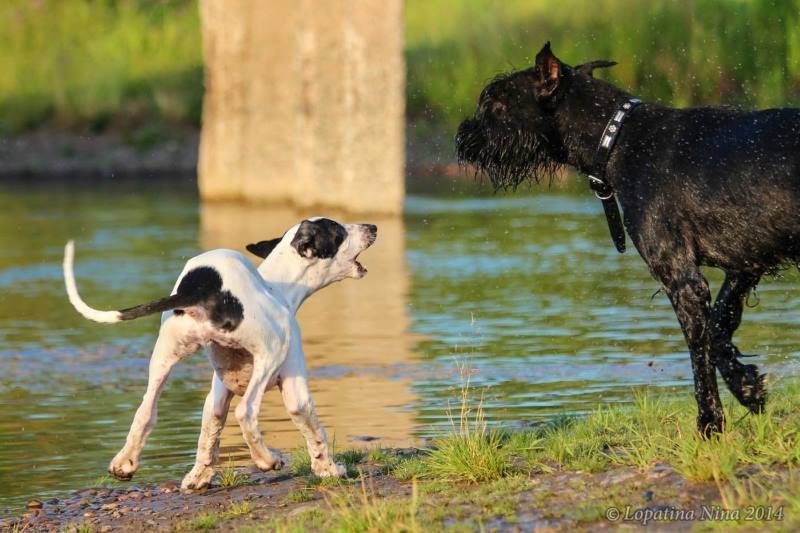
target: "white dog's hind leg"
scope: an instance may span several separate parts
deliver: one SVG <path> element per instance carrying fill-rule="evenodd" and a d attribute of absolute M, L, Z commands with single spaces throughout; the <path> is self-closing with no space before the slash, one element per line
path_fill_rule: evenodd
<path fill-rule="evenodd" d="M 178 335 L 180 328 L 176 317 L 167 319 L 162 325 L 150 360 L 147 390 L 137 411 L 128 434 L 125 446 L 117 454 L 109 465 L 109 472 L 115 477 L 121 479 L 130 479 L 138 468 L 140 455 L 146 440 L 155 425 L 157 414 L 157 403 L 166 381 L 173 366 L 183 357 L 197 350 L 200 345 L 182 343 Z"/>
<path fill-rule="evenodd" d="M 184 477 L 181 485 L 181 489 L 202 489 L 208 485 L 215 472 L 214 466 L 217 464 L 219 456 L 220 435 L 224 427 L 233 393 L 228 390 L 215 371 L 212 381 L 212 386 L 206 398 L 203 411 L 201 432 L 199 438 L 195 465 L 191 471 Z"/>
<path fill-rule="evenodd" d="M 258 425 L 258 419 L 263 395 L 268 384 L 274 379 L 278 367 L 284 358 L 278 358 L 271 355 L 265 350 L 258 353 L 253 353 L 253 369 L 250 381 L 240 403 L 236 406 L 235 415 L 241 428 L 245 440 L 250 450 L 251 457 L 257 468 L 263 471 L 280 469 L 282 465 L 282 459 L 280 453 L 274 450 L 270 450 L 265 444 Z"/>
<path fill-rule="evenodd" d="M 340 477 L 346 475 L 346 470 L 343 465 L 335 463 L 329 448 L 326 432 L 319 421 L 309 392 L 304 368 L 300 369 L 288 369 L 288 375 L 282 376 L 281 385 L 281 391 L 284 403 L 289 415 L 306 440 L 307 446 L 311 459 L 312 470 L 318 477 Z"/>

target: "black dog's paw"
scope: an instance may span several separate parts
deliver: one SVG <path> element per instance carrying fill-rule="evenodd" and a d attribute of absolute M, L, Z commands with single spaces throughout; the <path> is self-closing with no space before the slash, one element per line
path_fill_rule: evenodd
<path fill-rule="evenodd" d="M 697 423 L 698 431 L 702 437 L 706 439 L 710 438 L 715 434 L 723 433 L 725 424 L 724 415 L 721 410 L 710 409 L 698 414 Z"/>
<path fill-rule="evenodd" d="M 739 385 L 738 390 L 732 390 L 738 401 L 752 413 L 759 414 L 764 411 L 767 399 L 767 392 L 765 384 L 765 375 L 760 373 L 756 365 L 748 364 L 750 365 L 742 365 L 739 377 Z"/>

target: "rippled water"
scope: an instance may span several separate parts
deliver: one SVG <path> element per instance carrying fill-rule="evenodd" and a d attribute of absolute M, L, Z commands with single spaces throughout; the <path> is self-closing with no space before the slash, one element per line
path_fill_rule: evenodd
<path fill-rule="evenodd" d="M 362 281 L 347 280 L 314 296 L 300 311 L 313 394 L 322 420 L 339 447 L 365 444 L 363 437 L 378 437 L 378 445 L 403 445 L 446 428 L 448 402 L 455 399 L 461 382 L 456 363 L 466 360 L 473 369 L 472 384 L 485 390 L 486 413 L 494 423 L 520 427 L 561 413 L 583 413 L 605 403 L 631 401 L 635 389 L 652 385 L 687 395 L 691 379 L 688 355 L 666 297 L 652 294 L 658 289 L 635 252 L 620 256 L 611 245 L 600 206 L 587 191 L 541 190 L 534 193 L 478 197 L 465 195 L 409 197 L 404 219 L 369 219 L 380 227 L 378 243 L 361 257 L 371 273 Z M 111 326 L 85 322 L 67 303 L 61 278 L 62 247 L 67 238 L 77 239 L 76 274 L 84 298 L 95 307 L 119 308 L 154 299 L 168 293 L 184 260 L 202 250 L 220 246 L 241 249 L 249 242 L 277 236 L 307 214 L 280 209 L 217 205 L 199 207 L 192 183 L 63 188 L 0 187 L 0 515 L 32 497 L 45 497 L 91 484 L 104 474 L 108 462 L 122 444 L 145 386 L 147 363 L 158 325 L 157 317 Z M 135 482 L 177 478 L 191 466 L 211 367 L 200 353 L 177 367 L 160 402 L 159 422 L 147 445 Z M 796 272 L 761 286 L 759 307 L 748 310 L 738 338 L 746 352 L 765 354 L 758 359 L 775 380 L 796 373 L 800 318 Z M 269 445 L 288 449 L 302 444 L 274 392 L 266 396 L 261 425 Z M 245 464 L 247 453 L 232 416 L 223 435 L 223 455 Z M 713 284 L 718 287 L 720 275 L 708 272 Z"/>

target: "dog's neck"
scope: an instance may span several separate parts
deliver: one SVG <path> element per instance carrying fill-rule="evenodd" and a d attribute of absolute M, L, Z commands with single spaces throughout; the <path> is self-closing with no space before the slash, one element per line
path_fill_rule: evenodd
<path fill-rule="evenodd" d="M 583 173 L 599 173 L 603 178 L 606 170 L 593 168 L 600 139 L 607 124 L 622 103 L 631 98 L 629 94 L 605 82 L 584 76 L 576 76 L 563 96 L 563 102 L 555 111 L 557 127 L 567 151 L 567 163 Z"/>
<path fill-rule="evenodd" d="M 290 310 L 295 313 L 307 298 L 322 287 L 312 287 L 303 279 L 305 272 L 304 270 L 289 269 L 282 267 L 287 264 L 293 264 L 293 262 L 284 260 L 283 255 L 291 252 L 277 248 L 258 266 L 257 270 L 274 296 L 281 298 Z"/>

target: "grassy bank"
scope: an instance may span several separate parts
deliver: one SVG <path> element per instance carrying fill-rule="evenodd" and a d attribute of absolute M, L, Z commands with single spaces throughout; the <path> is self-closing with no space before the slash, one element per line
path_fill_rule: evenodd
<path fill-rule="evenodd" d="M 346 531 L 410 531 L 462 524 L 516 524 L 522 514 L 533 512 L 543 519 L 585 527 L 606 522 L 608 509 L 656 509 L 669 505 L 702 513 L 704 508 L 725 520 L 695 519 L 696 525 L 723 527 L 740 526 L 786 530 L 800 525 L 800 412 L 800 383 L 778 388 L 764 416 L 751 416 L 728 398 L 729 432 L 708 441 L 699 437 L 694 428 L 695 407 L 690 397 L 672 398 L 642 394 L 633 407 L 602 407 L 586 418 L 561 418 L 528 432 L 505 433 L 487 429 L 479 406 L 466 405 L 455 418 L 452 432 L 415 457 L 404 459 L 379 450 L 371 451 L 368 459 L 381 465 L 389 475 L 411 486 L 401 497 L 380 498 L 368 479 L 359 481 L 355 487 L 327 496 L 325 508 L 312 508 L 289 519 L 277 518 L 268 526 L 291 532 L 311 528 Z M 772 513 L 771 519 L 756 519 L 758 513 Z"/>
<path fill-rule="evenodd" d="M 95 532 L 106 524 L 129 528 L 159 524 L 175 531 L 211 530 L 228 531 L 401 531 L 500 529 L 547 527 L 558 530 L 581 531 L 614 524 L 641 525 L 645 521 L 702 529 L 742 527 L 754 530 L 796 530 L 800 525 L 800 412 L 800 382 L 776 385 L 766 414 L 751 417 L 728 396 L 725 400 L 729 423 L 726 434 L 707 440 L 700 439 L 694 428 L 695 409 L 690 395 L 640 394 L 632 407 L 606 406 L 583 418 L 563 417 L 522 433 L 491 430 L 482 417 L 480 392 L 465 388 L 450 431 L 427 447 L 414 450 L 369 449 L 340 451 L 335 458 L 347 466 L 348 479 L 320 479 L 312 475 L 305 449 L 294 451 L 288 472 L 255 479 L 228 466 L 221 469 L 216 488 L 205 494 L 178 495 L 175 488 L 135 489 L 136 494 L 103 492 L 104 500 L 88 500 L 82 490 L 69 502 L 54 502 L 54 513 L 34 517 L 52 527 Z M 43 525 L 29 519 L 5 526 L 18 529 Z M 78 508 L 66 517 L 58 514 Z"/>
<path fill-rule="evenodd" d="M 758 106 L 786 105 L 800 101 L 800 0 L 693 0 L 685 3 L 666 0 L 605 0 L 588 5 L 583 0 L 409 0 L 405 3 L 408 112 L 415 122 L 425 121 L 451 131 L 460 118 L 473 109 L 476 96 L 483 83 L 499 71 L 527 66 L 544 41 L 550 39 L 557 53 L 569 63 L 606 57 L 621 62 L 606 75 L 644 97 L 677 105 L 719 102 Z M 202 88 L 201 38 L 196 0 L 14 0 L 0 6 L 0 66 L 0 132 L 14 132 L 50 124 L 97 131 L 110 127 L 135 128 L 144 122 L 199 125 Z"/>

